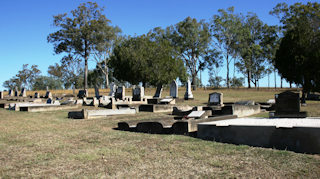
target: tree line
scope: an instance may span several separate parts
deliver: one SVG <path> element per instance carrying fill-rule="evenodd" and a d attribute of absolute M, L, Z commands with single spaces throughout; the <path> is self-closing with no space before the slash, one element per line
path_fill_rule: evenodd
<path fill-rule="evenodd" d="M 320 12 L 319 4 L 310 2 L 306 4 L 296 3 L 290 6 L 284 3 L 280 3 L 269 12 L 280 19 L 280 26 L 269 25 L 260 20 L 255 13 L 248 12 L 247 14 L 235 13 L 234 8 L 221 9 L 208 20 L 199 20 L 189 17 L 175 24 L 164 28 L 156 27 L 145 34 L 133 37 L 122 35 L 119 27 L 110 25 L 111 21 L 103 14 L 103 9 L 96 3 L 89 2 L 80 4 L 78 8 L 74 10 L 69 14 L 65 13 L 54 16 L 54 24 L 59 30 L 48 35 L 47 39 L 49 43 L 53 44 L 55 53 L 65 55 L 60 62 L 49 66 L 48 71 L 49 76 L 40 76 L 40 72 L 35 64 L 28 70 L 28 65 L 24 65 L 22 70 L 14 77 L 4 83 L 4 87 L 8 88 L 25 86 L 31 89 L 45 88 L 46 85 L 53 89 L 60 88 L 85 88 L 104 85 L 107 89 L 110 82 L 151 85 L 167 84 L 175 78 L 185 83 L 187 77 L 191 78 L 193 86 L 199 85 L 198 73 L 208 68 L 209 74 L 209 84 L 216 87 L 220 87 L 223 80 L 227 88 L 243 86 L 245 78 L 249 88 L 259 86 L 259 80 L 267 75 L 279 73 L 281 77 L 290 83 L 294 83 L 302 87 L 306 91 L 319 90 L 320 74 L 319 66 L 320 60 L 320 40 Z M 96 61 L 96 68 L 88 71 L 88 60 Z M 218 72 L 224 66 L 226 70 L 226 78 L 219 76 Z M 230 65 L 234 66 L 233 77 L 230 77 Z M 244 77 L 236 77 L 235 71 L 242 73 Z"/>

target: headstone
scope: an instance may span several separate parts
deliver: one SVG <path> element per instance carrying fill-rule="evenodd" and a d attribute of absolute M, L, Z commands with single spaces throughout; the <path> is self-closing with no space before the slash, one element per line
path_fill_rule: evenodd
<path fill-rule="evenodd" d="M 2 94 L 5 92 L 1 91 L 0 92 L 0 99 L 3 99 L 4 95 Z"/>
<path fill-rule="evenodd" d="M 134 87 L 132 91 L 133 95 L 132 93 L 133 99 L 131 100 L 136 101 L 141 101 L 144 96 L 144 87 L 143 87 L 137 86 L 139 87 Z"/>
<path fill-rule="evenodd" d="M 184 96 L 185 101 L 186 100 L 190 99 L 194 99 L 193 96 L 191 89 L 191 84 L 190 79 L 188 79 L 186 87 L 186 92 Z"/>
<path fill-rule="evenodd" d="M 49 91 L 49 87 L 47 85 L 46 87 L 46 91 Z"/>
<path fill-rule="evenodd" d="M 34 97 L 35 98 L 40 98 L 40 96 L 38 92 L 35 92 Z"/>
<path fill-rule="evenodd" d="M 25 97 L 27 97 L 25 88 L 22 88 L 20 95 L 20 96 Z"/>
<path fill-rule="evenodd" d="M 52 98 L 48 98 L 46 103 L 48 104 L 52 104 L 53 102 Z"/>
<path fill-rule="evenodd" d="M 93 97 L 92 105 L 96 107 L 100 106 L 99 105 L 99 100 L 95 97 Z"/>
<path fill-rule="evenodd" d="M 100 98 L 99 89 L 96 85 L 95 87 L 95 96 L 98 100 Z"/>
<path fill-rule="evenodd" d="M 75 86 L 73 84 L 73 93 L 74 97 L 76 93 L 75 90 Z"/>
<path fill-rule="evenodd" d="M 209 95 L 209 99 L 208 101 L 209 105 L 218 105 L 222 106 L 223 104 L 223 93 L 213 92 L 215 93 L 210 93 Z"/>
<path fill-rule="evenodd" d="M 154 96 L 154 98 L 161 98 L 162 90 L 163 90 L 162 85 L 163 84 L 159 84 L 157 87 L 156 92 Z"/>
<path fill-rule="evenodd" d="M 19 93 L 18 95 L 19 91 L 18 93 L 18 87 L 16 85 L 15 90 L 14 96 L 17 97 L 18 97 Z"/>
<path fill-rule="evenodd" d="M 178 86 L 176 81 L 175 80 L 173 81 L 172 82 L 170 86 L 170 96 L 172 96 L 174 98 L 178 98 Z"/>
<path fill-rule="evenodd" d="M 88 97 L 88 90 L 87 89 L 85 90 L 79 90 L 77 97 L 78 95 L 78 98 L 80 98 Z"/>
<path fill-rule="evenodd" d="M 110 87 L 110 91 L 109 96 L 110 96 L 114 97 L 115 95 L 115 94 L 117 87 L 114 83 L 111 83 Z"/>
<path fill-rule="evenodd" d="M 116 90 L 115 97 L 117 99 L 121 99 L 122 101 L 125 96 L 125 88 L 123 85 L 122 87 L 118 87 Z"/>
<path fill-rule="evenodd" d="M 15 94 L 13 94 L 13 90 L 9 89 L 9 90 L 8 94 L 10 98 L 11 97 Z"/>
<path fill-rule="evenodd" d="M 45 98 L 52 98 L 52 93 L 49 91 L 47 91 L 45 95 Z"/>
<path fill-rule="evenodd" d="M 293 92 L 289 91 L 286 91 L 279 94 L 276 94 L 275 97 L 276 104 L 275 108 L 275 112 L 274 116 L 277 117 L 306 117 L 306 112 L 300 112 L 300 94 L 298 93 Z"/>

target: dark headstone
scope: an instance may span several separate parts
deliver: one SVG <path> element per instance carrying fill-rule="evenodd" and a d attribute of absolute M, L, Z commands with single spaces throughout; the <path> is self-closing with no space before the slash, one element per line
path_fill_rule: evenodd
<path fill-rule="evenodd" d="M 209 99 L 208 101 L 209 105 L 223 105 L 223 93 L 213 92 L 215 93 L 210 93 L 209 95 Z"/>
<path fill-rule="evenodd" d="M 170 86 L 170 96 L 172 96 L 174 98 L 178 98 L 178 86 L 176 81 L 175 80 L 173 81 L 172 82 Z"/>
<path fill-rule="evenodd" d="M 162 90 L 163 90 L 162 85 L 163 84 L 159 84 L 157 87 L 156 92 L 154 96 L 154 98 L 161 98 Z"/>
<path fill-rule="evenodd" d="M 4 95 L 3 96 L 3 91 L 0 91 L 0 99 L 3 99 Z"/>
<path fill-rule="evenodd" d="M 275 112 L 274 116 L 277 117 L 306 117 L 306 113 L 304 112 L 300 112 L 300 94 L 298 93 L 293 92 L 289 91 L 286 91 L 279 94 L 276 94 L 275 97 L 276 104 L 275 108 Z"/>
<path fill-rule="evenodd" d="M 86 90 L 79 90 L 77 97 L 80 98 L 88 97 L 88 91 Z"/>
<path fill-rule="evenodd" d="M 131 95 L 133 96 L 132 100 L 135 101 L 141 101 L 141 100 L 144 96 L 144 87 L 136 86 L 138 87 L 134 87 L 132 91 L 133 94 Z"/>
<path fill-rule="evenodd" d="M 191 84 L 190 79 L 187 80 L 186 89 L 186 93 L 185 91 L 184 99 L 187 100 L 194 99 L 191 89 Z"/>
<path fill-rule="evenodd" d="M 115 97 L 117 99 L 123 100 L 123 99 L 125 96 L 125 88 L 123 85 L 122 87 L 118 87 L 116 90 Z"/>
<path fill-rule="evenodd" d="M 45 95 L 45 98 L 52 98 L 52 93 L 49 91 L 47 91 Z"/>
<path fill-rule="evenodd" d="M 26 89 L 24 88 L 23 87 L 19 96 L 23 97 L 27 97 L 26 93 Z"/>
<path fill-rule="evenodd" d="M 34 97 L 35 98 L 40 98 L 40 94 L 37 92 L 35 92 Z"/>
<path fill-rule="evenodd" d="M 10 97 L 14 95 L 13 93 L 13 90 L 9 89 L 8 96 L 9 94 L 9 98 Z"/>

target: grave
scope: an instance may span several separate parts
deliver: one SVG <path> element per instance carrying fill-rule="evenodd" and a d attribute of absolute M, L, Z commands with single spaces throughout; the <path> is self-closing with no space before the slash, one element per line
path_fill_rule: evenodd
<path fill-rule="evenodd" d="M 99 100 L 95 97 L 93 97 L 93 100 L 91 104 L 92 106 L 97 107 L 99 106 Z"/>
<path fill-rule="evenodd" d="M 193 96 L 191 89 L 191 84 L 190 79 L 187 80 L 186 91 L 184 97 L 185 100 L 190 100 L 194 99 Z"/>
<path fill-rule="evenodd" d="M 144 97 L 144 87 L 137 86 L 139 87 L 134 87 L 132 91 L 132 97 L 133 95 L 132 100 L 135 101 L 142 101 Z"/>
<path fill-rule="evenodd" d="M 1 91 L 0 92 L 0 99 L 3 99 L 4 98 L 4 94 L 3 93 L 5 92 Z"/>
<path fill-rule="evenodd" d="M 223 93 L 213 92 L 215 93 L 210 93 L 209 96 L 208 104 L 211 105 L 223 106 Z"/>
<path fill-rule="evenodd" d="M 170 96 L 174 98 L 178 98 L 178 86 L 176 81 L 175 80 L 171 82 L 173 83 L 170 84 Z"/>
<path fill-rule="evenodd" d="M 300 112 L 300 97 L 299 93 L 297 93 L 289 91 L 286 91 L 275 95 L 275 101 L 276 101 L 274 117 L 279 118 L 304 118 L 308 115 L 307 114 L 306 112 Z M 272 112 L 270 115 L 272 116 Z"/>
<path fill-rule="evenodd" d="M 175 104 L 175 99 L 171 98 L 163 98 L 165 99 L 160 99 L 159 102 L 161 104 Z"/>
<path fill-rule="evenodd" d="M 11 97 L 14 95 L 13 92 L 13 90 L 9 89 L 8 96 Z"/>
<path fill-rule="evenodd" d="M 51 92 L 50 91 L 46 91 L 45 98 L 52 98 L 53 97 Z"/>
<path fill-rule="evenodd" d="M 16 97 L 18 97 L 19 94 L 17 93 L 19 93 L 18 88 L 16 85 L 14 95 Z"/>
<path fill-rule="evenodd" d="M 115 99 L 117 99 L 124 100 L 125 96 L 125 87 L 123 86 L 121 87 L 117 87 L 115 95 Z"/>
<path fill-rule="evenodd" d="M 23 97 L 27 97 L 26 93 L 26 89 L 24 88 L 23 87 L 19 96 Z"/>
<path fill-rule="evenodd" d="M 89 93 L 88 95 L 88 90 L 86 89 L 84 90 L 79 90 L 77 97 L 79 98 L 83 98 L 88 97 Z"/>
<path fill-rule="evenodd" d="M 38 98 L 36 99 L 40 98 L 40 94 L 37 92 L 35 92 L 34 97 L 34 98 Z"/>
<path fill-rule="evenodd" d="M 79 107 L 75 105 L 60 105 L 60 103 L 57 104 L 57 102 L 54 104 L 30 104 L 19 106 L 20 110 L 20 111 L 35 112 L 53 111 L 62 110 L 64 110 L 75 109 Z"/>
<path fill-rule="evenodd" d="M 161 112 L 172 112 L 173 110 L 173 106 L 171 105 L 155 104 L 143 104 L 139 106 L 139 111 L 152 112 L 156 113 Z"/>
<path fill-rule="evenodd" d="M 260 118 L 242 118 L 238 119 L 235 119 L 211 122 L 199 123 L 197 136 L 202 139 L 211 140 L 218 142 L 230 143 L 240 145 L 246 145 L 258 147 L 263 147 L 287 150 L 304 153 L 320 153 L 320 118 L 307 118 L 303 119 L 299 118 L 282 118 L 278 119 Z"/>
<path fill-rule="evenodd" d="M 95 97 L 98 99 L 101 97 L 99 91 L 99 89 L 96 85 L 95 88 Z"/>
<path fill-rule="evenodd" d="M 115 94 L 117 87 L 114 83 L 111 83 L 110 88 L 109 96 L 110 96 L 114 97 L 115 95 Z"/>
<path fill-rule="evenodd" d="M 127 114 L 135 114 L 137 113 L 136 109 L 132 108 L 123 108 L 121 109 L 114 109 L 96 110 L 87 110 L 85 109 L 81 111 L 77 111 L 69 112 L 68 114 L 68 118 L 79 119 L 90 119 L 101 118 L 109 116 Z"/>
<path fill-rule="evenodd" d="M 154 96 L 152 97 L 155 98 L 161 98 L 162 90 L 163 90 L 162 85 L 163 84 L 158 84 L 160 85 L 157 85 L 156 91 Z"/>

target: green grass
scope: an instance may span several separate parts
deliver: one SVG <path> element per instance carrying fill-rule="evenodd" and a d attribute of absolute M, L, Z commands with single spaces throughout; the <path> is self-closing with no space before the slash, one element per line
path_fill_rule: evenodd
<path fill-rule="evenodd" d="M 138 178 L 142 177 L 149 178 L 191 178 L 233 177 L 256 178 L 294 178 L 299 177 L 320 178 L 320 155 L 311 155 L 279 150 L 219 143 L 180 135 L 159 135 L 129 132 L 114 130 L 119 121 L 137 120 L 165 116 L 164 114 L 140 113 L 134 116 L 115 116 L 102 119 L 86 120 L 72 120 L 67 118 L 67 111 L 32 113 L 8 111 L 0 108 L 0 178 L 46 178 L 50 177 L 65 178 L 99 178 L 103 177 L 118 178 Z M 272 98 L 275 91 L 265 91 L 261 92 L 249 91 L 255 95 L 250 95 L 244 90 L 222 90 L 226 101 L 233 101 L 245 99 L 250 96 L 256 96 L 257 101 Z M 193 93 L 196 99 L 187 103 L 205 103 L 212 90 L 204 91 L 200 90 Z M 318 102 L 313 102 L 302 108 L 312 111 L 317 115 L 316 109 L 320 106 Z M 180 96 L 184 95 L 180 91 Z"/>

